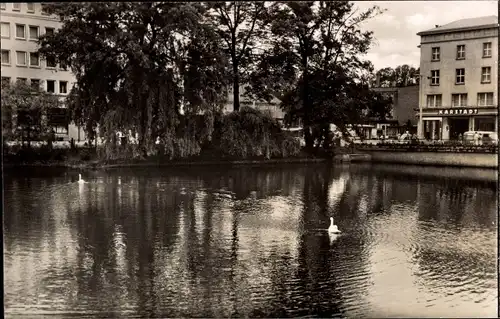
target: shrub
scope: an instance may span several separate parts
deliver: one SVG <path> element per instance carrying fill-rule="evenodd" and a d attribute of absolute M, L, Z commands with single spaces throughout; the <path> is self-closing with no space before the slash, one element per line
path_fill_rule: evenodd
<path fill-rule="evenodd" d="M 259 110 L 244 106 L 237 112 L 233 112 L 223 116 L 216 124 L 214 135 L 213 145 L 219 152 L 221 156 L 226 157 L 243 159 L 244 158 L 272 158 L 294 156 L 298 155 L 300 151 L 300 142 L 282 130 L 279 122 L 275 119 L 267 112 L 263 112 Z"/>

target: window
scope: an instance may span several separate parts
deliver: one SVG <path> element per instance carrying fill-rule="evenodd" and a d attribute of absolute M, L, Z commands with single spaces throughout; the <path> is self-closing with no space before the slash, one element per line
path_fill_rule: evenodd
<path fill-rule="evenodd" d="M 16 38 L 21 39 L 26 39 L 25 30 L 25 25 L 17 24 L 16 25 Z"/>
<path fill-rule="evenodd" d="M 10 51 L 8 50 L 1 50 L 1 64 L 5 64 L 10 65 Z"/>
<path fill-rule="evenodd" d="M 55 93 L 55 81 L 53 80 L 47 80 L 47 92 L 51 93 Z"/>
<path fill-rule="evenodd" d="M 10 38 L 10 23 L 6 23 L 2 22 L 1 25 L 1 37 L 4 38 Z"/>
<path fill-rule="evenodd" d="M 34 13 L 35 9 L 35 4 L 33 3 L 27 3 L 27 12 L 30 13 Z"/>
<path fill-rule="evenodd" d="M 440 70 L 431 70 L 431 85 L 439 85 Z"/>
<path fill-rule="evenodd" d="M 30 66 L 37 67 L 41 66 L 40 65 L 40 63 L 39 54 L 35 52 L 30 52 Z"/>
<path fill-rule="evenodd" d="M 432 50 L 432 61 L 439 61 L 440 59 L 440 47 L 433 47 Z"/>
<path fill-rule="evenodd" d="M 2 10 L 6 10 L 6 3 L 0 3 L 0 9 Z"/>
<path fill-rule="evenodd" d="M 483 43 L 483 58 L 490 57 L 492 56 L 492 43 L 490 42 L 485 42 L 487 43 Z"/>
<path fill-rule="evenodd" d="M 482 67 L 481 76 L 481 83 L 490 83 L 491 81 L 491 67 Z"/>
<path fill-rule="evenodd" d="M 26 52 L 22 51 L 16 51 L 17 63 L 18 66 L 26 66 L 27 64 L 27 56 Z"/>
<path fill-rule="evenodd" d="M 46 12 L 44 4 L 42 2 L 41 7 L 41 14 L 44 15 L 50 15 Z"/>
<path fill-rule="evenodd" d="M 38 40 L 39 36 L 39 27 L 37 26 L 29 26 L 29 39 L 32 40 Z"/>
<path fill-rule="evenodd" d="M 465 82 L 465 69 L 461 68 L 463 69 L 456 69 L 456 84 L 464 84 Z"/>
<path fill-rule="evenodd" d="M 60 81 L 59 84 L 59 93 L 62 94 L 67 94 L 67 82 L 65 81 Z"/>
<path fill-rule="evenodd" d="M 463 107 L 467 106 L 467 94 L 452 94 L 452 106 L 455 107 Z"/>
<path fill-rule="evenodd" d="M 46 60 L 46 67 L 49 68 L 54 68 L 56 67 L 56 63 L 54 58 L 52 57 L 47 57 Z"/>
<path fill-rule="evenodd" d="M 25 78 L 19 78 L 18 76 L 17 81 L 17 83 L 21 83 L 25 84 L 27 83 L 27 79 Z"/>
<path fill-rule="evenodd" d="M 16 11 L 20 11 L 21 7 L 21 3 L 13 3 L 13 9 L 11 10 Z"/>
<path fill-rule="evenodd" d="M 68 134 L 68 126 L 54 126 L 53 128 L 55 133 L 58 134 Z"/>
<path fill-rule="evenodd" d="M 38 79 L 31 79 L 30 82 L 31 86 L 34 90 L 38 90 L 40 87 L 40 80 Z"/>
<path fill-rule="evenodd" d="M 457 54 L 456 58 L 457 60 L 460 59 L 465 59 L 465 45 L 458 45 L 457 48 Z"/>
<path fill-rule="evenodd" d="M 67 66 L 65 62 L 60 62 L 59 65 L 60 69 L 66 71 L 67 71 Z"/>
<path fill-rule="evenodd" d="M 46 27 L 45 30 L 45 34 L 46 34 L 50 35 L 54 33 L 54 28 Z"/>
<path fill-rule="evenodd" d="M 427 95 L 427 107 L 441 107 L 442 105 L 442 96 L 441 94 L 437 94 L 435 95 Z"/>
<path fill-rule="evenodd" d="M 67 108 L 65 108 L 53 107 L 48 109 L 46 115 L 47 113 L 47 125 L 51 126 L 55 131 L 57 133 L 67 133 L 67 130 L 69 122 L 69 113 Z"/>
<path fill-rule="evenodd" d="M 491 92 L 487 92 L 489 93 L 478 93 L 477 96 L 478 100 L 477 102 L 478 106 L 493 106 L 493 93 Z"/>
<path fill-rule="evenodd" d="M 10 86 L 10 77 L 1 77 L 1 86 L 2 88 L 6 88 L 6 87 Z"/>

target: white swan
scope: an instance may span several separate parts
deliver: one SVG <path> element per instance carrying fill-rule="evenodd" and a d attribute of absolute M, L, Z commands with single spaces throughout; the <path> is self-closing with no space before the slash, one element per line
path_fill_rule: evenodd
<path fill-rule="evenodd" d="M 339 234 L 340 232 L 340 231 L 337 226 L 338 225 L 334 225 L 333 217 L 330 217 L 331 222 L 329 228 L 328 227 L 328 232 L 332 234 Z"/>
<path fill-rule="evenodd" d="M 82 179 L 81 174 L 79 174 L 79 178 L 78 183 L 82 184 L 86 182 Z"/>
<path fill-rule="evenodd" d="M 233 199 L 233 194 L 229 192 L 221 190 L 218 191 L 212 194 L 216 197 L 221 198 Z"/>

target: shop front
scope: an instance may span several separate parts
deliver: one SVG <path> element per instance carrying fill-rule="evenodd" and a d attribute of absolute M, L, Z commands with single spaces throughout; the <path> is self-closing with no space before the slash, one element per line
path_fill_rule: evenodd
<path fill-rule="evenodd" d="M 461 138 L 466 131 L 498 131 L 497 118 L 497 109 L 493 107 L 489 108 L 455 108 L 429 108 L 422 110 L 423 128 L 424 138 L 428 140 L 456 140 Z"/>
<path fill-rule="evenodd" d="M 488 117 L 476 117 L 474 120 L 474 130 L 481 131 L 497 131 L 496 127 L 497 123 L 497 121 L 496 117 L 490 117 L 492 116 Z"/>
<path fill-rule="evenodd" d="M 423 125 L 424 123 L 424 139 L 429 140 L 439 140 L 442 135 L 442 118 L 424 118 Z"/>

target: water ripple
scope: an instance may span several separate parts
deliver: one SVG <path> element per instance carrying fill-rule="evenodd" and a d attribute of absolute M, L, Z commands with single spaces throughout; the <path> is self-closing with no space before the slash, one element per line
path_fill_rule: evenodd
<path fill-rule="evenodd" d="M 454 314 L 491 316 L 496 313 L 497 282 L 496 255 L 496 230 L 490 226 L 496 219 L 496 206 L 487 204 L 494 194 L 492 189 L 484 185 L 442 180 L 426 183 L 372 172 L 357 173 L 353 165 L 329 171 L 324 168 L 237 169 L 184 174 L 160 171 L 108 172 L 85 176 L 89 184 L 77 185 L 69 177 L 41 178 L 10 177 L 5 183 L 4 249 L 5 279 L 5 312 L 9 315 L 32 316 L 36 315 L 106 317 L 339 317 L 449 316 Z M 333 241 L 326 232 L 329 216 L 333 216 L 344 233 Z"/>

